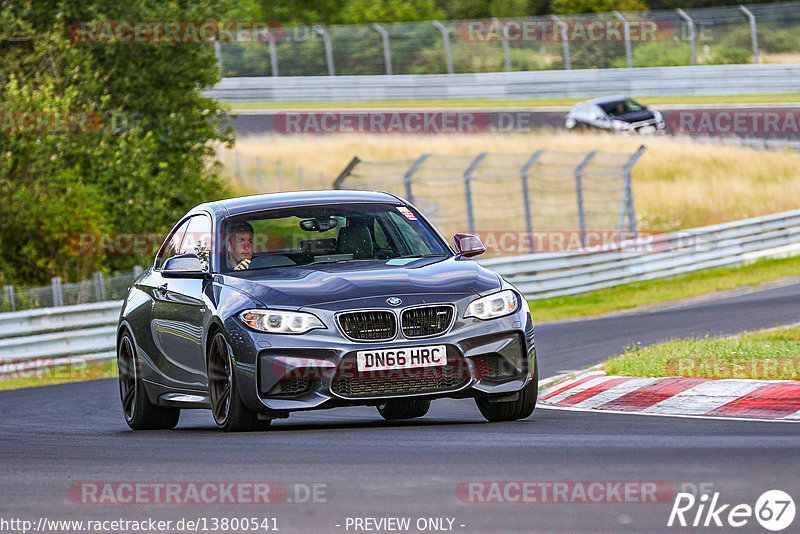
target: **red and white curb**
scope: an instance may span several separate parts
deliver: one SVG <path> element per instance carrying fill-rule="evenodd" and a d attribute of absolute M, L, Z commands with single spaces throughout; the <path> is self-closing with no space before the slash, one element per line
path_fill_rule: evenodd
<path fill-rule="evenodd" d="M 660 415 L 709 416 L 773 419 L 800 421 L 800 381 L 775 380 L 686 378 L 678 377 L 650 378 L 637 378 L 606 375 L 603 371 L 593 368 L 586 371 L 547 383 L 539 395 L 539 402 L 545 406 L 579 409 L 592 409 Z"/>

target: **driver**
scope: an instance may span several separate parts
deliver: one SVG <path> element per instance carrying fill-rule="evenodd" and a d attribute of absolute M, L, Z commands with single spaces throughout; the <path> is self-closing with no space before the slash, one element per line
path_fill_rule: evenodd
<path fill-rule="evenodd" d="M 240 222 L 229 227 L 226 242 L 228 268 L 235 270 L 244 270 L 248 269 L 253 255 L 253 249 L 254 231 L 252 226 L 246 222 Z"/>

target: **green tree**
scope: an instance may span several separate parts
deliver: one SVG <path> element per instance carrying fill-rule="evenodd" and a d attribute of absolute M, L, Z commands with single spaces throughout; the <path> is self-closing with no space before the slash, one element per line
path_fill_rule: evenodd
<path fill-rule="evenodd" d="M 73 22 L 94 20 L 165 21 L 223 20 L 227 4 L 142 1 L 129 5 L 110 5 L 103 1 L 54 0 L 0 1 L 0 99 L 5 118 L 12 118 L 25 111 L 46 115 L 60 112 L 102 117 L 102 125 L 88 133 L 19 133 L 7 128 L 0 133 L 0 272 L 4 282 L 37 284 L 57 275 L 76 280 L 102 265 L 113 271 L 150 260 L 146 256 L 87 254 L 74 245 L 78 235 L 101 232 L 164 233 L 190 206 L 228 194 L 213 160 L 215 143 L 232 142 L 232 132 L 226 125 L 226 111 L 217 101 L 203 97 L 202 92 L 220 79 L 212 44 L 121 44 L 85 43 L 68 39 L 68 29 Z"/>

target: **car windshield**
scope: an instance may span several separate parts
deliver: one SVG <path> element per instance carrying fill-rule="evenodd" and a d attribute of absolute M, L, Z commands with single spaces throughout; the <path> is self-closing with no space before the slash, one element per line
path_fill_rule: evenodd
<path fill-rule="evenodd" d="M 362 203 L 296 207 L 276 209 L 230 218 L 223 221 L 223 241 L 220 262 L 222 272 L 325 263 L 424 257 L 450 255 L 451 251 L 436 233 L 410 208 L 402 205 Z"/>
<path fill-rule="evenodd" d="M 627 114 L 629 113 L 643 110 L 645 107 L 630 99 L 622 100 L 598 104 L 606 112 L 609 117 L 613 117 Z"/>

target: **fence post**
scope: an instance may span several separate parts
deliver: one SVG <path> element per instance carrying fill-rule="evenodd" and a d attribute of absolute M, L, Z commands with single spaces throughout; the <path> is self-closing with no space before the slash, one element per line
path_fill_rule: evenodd
<path fill-rule="evenodd" d="M 333 189 L 343 189 L 342 184 L 347 177 L 350 176 L 353 170 L 361 161 L 356 155 L 353 158 L 337 177 L 333 183 Z"/>
<path fill-rule="evenodd" d="M 695 41 L 696 33 L 695 26 L 693 21 L 691 17 L 681 9 L 679 7 L 676 11 L 679 16 L 686 22 L 688 30 L 688 38 L 690 46 L 691 54 L 691 61 L 692 65 L 697 65 L 696 48 Z"/>
<path fill-rule="evenodd" d="M 442 34 L 444 40 L 444 44 L 446 60 L 447 70 L 448 74 L 454 74 L 453 66 L 452 53 L 450 43 L 450 35 L 448 30 L 442 23 L 437 20 L 432 21 L 433 25 L 437 27 Z"/>
<path fill-rule="evenodd" d="M 614 9 L 613 13 L 619 20 L 623 21 L 624 31 L 624 35 L 625 47 L 627 63 L 628 68 L 633 68 L 630 34 L 630 27 L 629 23 L 625 17 L 618 11 Z"/>
<path fill-rule="evenodd" d="M 505 66 L 505 70 L 510 73 L 512 70 L 509 45 L 508 41 L 508 37 L 505 33 L 505 29 L 503 24 L 496 18 L 492 18 L 493 21 L 498 27 L 501 31 L 502 37 L 502 44 L 504 56 Z"/>
<path fill-rule="evenodd" d="M 319 174 L 320 186 L 323 191 L 326 187 L 325 186 L 325 178 L 324 173 L 320 172 Z"/>
<path fill-rule="evenodd" d="M 133 267 L 133 273 L 134 279 L 135 279 L 142 275 L 143 271 L 143 269 L 142 267 L 137 265 Z"/>
<path fill-rule="evenodd" d="M 576 196 L 578 212 L 580 238 L 582 246 L 586 246 L 585 238 L 586 236 L 586 224 L 584 207 L 582 183 L 582 174 L 585 168 L 586 168 L 598 151 L 591 151 L 578 166 L 575 171 L 575 180 Z"/>
<path fill-rule="evenodd" d="M 546 149 L 541 149 L 536 151 L 521 169 L 520 176 L 522 183 L 523 199 L 526 222 L 526 229 L 530 238 L 530 252 L 535 252 L 533 229 L 532 213 L 530 203 L 530 198 L 528 182 L 528 175 L 530 171 L 544 153 Z"/>
<path fill-rule="evenodd" d="M 102 272 L 95 272 L 94 275 L 95 293 L 99 303 L 100 302 L 105 301 L 106 297 L 105 292 L 105 285 L 104 276 Z"/>
<path fill-rule="evenodd" d="M 243 177 L 241 163 L 241 157 L 239 153 L 235 151 L 235 161 L 237 178 L 240 184 L 243 183 Z"/>
<path fill-rule="evenodd" d="M 279 72 L 276 47 L 275 38 L 272 34 L 269 29 L 265 30 L 268 41 L 269 50 L 270 54 L 271 72 L 273 77 L 279 77 Z"/>
<path fill-rule="evenodd" d="M 624 229 L 624 220 L 626 215 L 628 219 L 628 231 L 632 233 L 635 239 L 637 232 L 634 207 L 633 201 L 631 172 L 634 165 L 646 150 L 646 145 L 641 145 L 626 163 L 623 168 L 623 177 L 624 183 L 623 198 L 619 223 L 621 236 Z"/>
<path fill-rule="evenodd" d="M 11 307 L 11 311 L 16 311 L 15 292 L 13 285 L 7 285 L 3 288 L 6 294 L 6 297 L 9 302 Z"/>
<path fill-rule="evenodd" d="M 471 180 L 473 172 L 477 169 L 488 154 L 488 152 L 482 152 L 472 162 L 466 170 L 463 176 L 467 214 L 468 229 L 470 233 L 475 233 L 475 223 L 474 212 L 471 189 Z"/>
<path fill-rule="evenodd" d="M 283 191 L 283 169 L 282 162 L 278 161 L 277 164 L 278 187 L 278 191 L 281 192 Z"/>
<path fill-rule="evenodd" d="M 52 277 L 51 280 L 51 285 L 53 301 L 53 306 L 63 306 L 63 302 L 62 283 L 60 277 Z"/>
<path fill-rule="evenodd" d="M 565 70 L 571 70 L 571 61 L 569 43 L 567 35 L 567 24 L 561 20 L 557 15 L 551 15 L 551 19 L 557 23 L 560 29 L 560 33 L 562 42 L 563 52 L 563 57 L 565 66 Z"/>
<path fill-rule="evenodd" d="M 373 23 L 372 26 L 381 36 L 383 45 L 385 63 L 386 75 L 392 75 L 393 73 L 392 69 L 391 54 L 390 44 L 388 32 L 378 23 Z"/>
<path fill-rule="evenodd" d="M 749 21 L 751 36 L 753 55 L 755 64 L 760 64 L 760 54 L 758 46 L 757 35 L 756 20 L 754 15 L 748 8 L 743 5 L 739 5 L 740 10 L 745 14 Z"/>
<path fill-rule="evenodd" d="M 223 66 L 222 59 L 221 49 L 221 45 L 219 41 L 215 41 L 214 44 L 214 51 L 217 62 L 218 69 L 221 71 Z"/>
<path fill-rule="evenodd" d="M 256 157 L 257 181 L 258 179 L 259 188 L 262 193 L 265 191 L 263 182 L 262 167 L 261 157 Z"/>
<path fill-rule="evenodd" d="M 313 30 L 322 36 L 325 49 L 326 56 L 326 60 L 328 71 L 328 76 L 335 76 L 335 72 L 333 56 L 332 52 L 331 39 L 329 34 L 323 27 L 319 25 L 315 25 Z"/>
<path fill-rule="evenodd" d="M 412 188 L 413 177 L 419 169 L 429 157 L 431 153 L 425 153 L 420 156 L 411 166 L 406 172 L 403 177 L 403 181 L 405 190 L 405 197 L 409 202 L 414 203 Z"/>
<path fill-rule="evenodd" d="M 300 188 L 300 190 L 305 190 L 305 181 L 304 170 L 301 166 L 297 168 L 298 173 Z"/>

